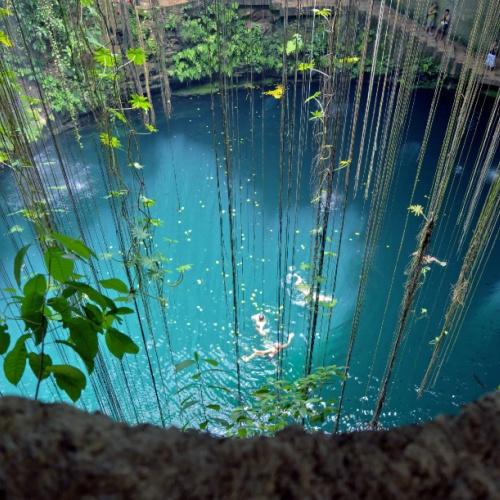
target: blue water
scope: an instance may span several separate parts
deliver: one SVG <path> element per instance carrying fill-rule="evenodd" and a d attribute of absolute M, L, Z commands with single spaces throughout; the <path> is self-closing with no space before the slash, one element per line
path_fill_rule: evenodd
<path fill-rule="evenodd" d="M 154 329 L 158 358 L 153 354 L 151 337 L 148 342 L 165 415 L 173 424 L 194 426 L 204 420 L 203 410 L 196 405 L 179 418 L 178 403 L 188 395 L 199 396 L 197 387 L 175 392 L 192 382 L 189 371 L 175 375 L 172 365 L 198 353 L 219 361 L 218 369 L 203 376 L 204 402 L 221 405 L 225 411 L 235 402 L 235 364 L 227 207 L 224 183 L 222 193 L 225 269 L 222 264 L 217 187 L 217 169 L 213 145 L 210 97 L 174 98 L 174 115 L 168 123 L 160 117 L 156 134 L 140 136 L 140 158 L 148 197 L 157 200 L 151 214 L 164 220 L 153 236 L 156 251 L 162 253 L 175 283 L 177 265 L 192 265 L 179 286 L 167 290 L 167 313 L 172 356 L 162 322 L 158 300 L 152 299 Z M 468 160 L 464 159 L 453 180 L 451 201 L 440 221 L 432 253 L 449 264 L 445 269 L 436 266 L 429 272 L 411 318 L 381 421 L 386 426 L 427 420 L 440 413 L 456 412 L 461 405 L 496 387 L 500 379 L 500 275 L 498 247 L 494 250 L 468 312 L 453 352 L 436 385 L 418 400 L 415 393 L 433 349 L 429 342 L 439 333 L 451 286 L 460 267 L 462 254 L 457 254 L 454 242 L 455 219 L 477 147 L 473 142 Z M 286 295 L 286 331 L 296 333 L 291 346 L 284 352 L 283 377 L 294 378 L 303 374 L 309 312 L 297 291 L 277 272 L 279 220 L 279 135 L 280 103 L 272 98 L 254 94 L 255 116 L 250 120 L 252 99 L 246 91 L 240 91 L 233 112 L 239 140 L 234 148 L 234 173 L 238 315 L 240 323 L 240 355 L 252 353 L 252 347 L 262 348 L 262 341 L 252 325 L 251 316 L 262 309 L 268 314 L 271 338 L 276 337 L 276 304 L 278 288 Z M 377 340 L 406 213 L 432 92 L 421 90 L 416 93 L 410 124 L 398 158 L 395 181 L 371 273 L 348 384 L 342 428 L 358 427 L 369 421 L 396 323 L 405 279 L 404 271 L 414 247 L 420 220 L 411 218 L 378 348 Z M 100 277 L 124 276 L 104 178 L 97 135 L 93 126 L 81 129 L 83 150 L 69 133 L 60 139 L 69 172 L 70 184 L 88 242 L 100 257 Z M 327 249 L 340 253 L 336 300 L 327 341 L 328 309 L 321 312 L 314 362 L 344 365 L 358 286 L 369 205 L 360 197 L 349 196 L 342 246 L 338 248 L 342 195 L 334 193 L 334 237 Z M 123 419 L 160 422 L 137 320 L 127 319 L 127 330 L 142 348 L 138 357 L 127 356 L 123 366 L 106 354 L 105 359 Z M 289 206 L 290 271 L 307 279 L 307 271 L 301 271 L 301 264 L 309 262 L 316 211 L 310 179 L 312 156 L 310 140 L 304 152 L 297 202 L 295 206 L 295 187 L 299 179 L 295 166 L 291 179 L 293 195 Z M 2 285 L 12 286 L 12 263 L 17 247 L 33 239 L 31 228 L 19 215 L 8 215 L 20 209 L 20 198 L 9 172 L 0 172 L 0 233 L 5 236 L 15 223 L 25 228 L 1 245 Z M 78 235 L 74 209 L 51 147 L 39 152 L 43 175 L 66 234 Z M 425 204 L 446 123 L 438 118 L 414 202 Z M 244 394 L 275 374 L 276 362 L 259 359 L 240 365 Z M 28 371 L 17 389 L 0 376 L 0 393 L 33 395 L 35 383 Z M 99 404 L 94 385 L 89 384 L 78 405 L 90 410 L 111 411 L 107 403 Z M 47 400 L 68 399 L 50 383 L 43 384 L 41 398 Z M 136 173 L 122 156 L 122 169 L 126 185 L 134 187 Z M 335 257 L 328 257 L 324 293 L 331 293 Z M 453 95 L 445 94 L 437 117 L 447 118 Z M 42 262 L 33 247 L 26 270 L 38 269 Z M 477 116 L 477 127 L 483 127 L 485 118 Z M 295 238 L 295 251 L 292 263 L 291 243 Z M 214 141 L 221 152 L 221 136 Z M 122 374 L 127 373 L 128 389 Z M 372 368 L 375 348 L 378 354 Z M 424 307 L 428 315 L 419 314 Z"/>

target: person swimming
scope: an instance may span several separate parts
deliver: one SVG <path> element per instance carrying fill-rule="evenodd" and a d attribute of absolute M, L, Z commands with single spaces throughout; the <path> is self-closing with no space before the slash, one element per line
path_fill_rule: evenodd
<path fill-rule="evenodd" d="M 295 273 L 295 280 L 294 287 L 303 295 L 306 300 L 316 301 L 316 296 L 319 303 L 328 304 L 335 302 L 335 300 L 332 296 L 319 293 L 318 295 L 311 290 L 311 286 L 307 284 L 304 280 L 299 274 Z"/>
<path fill-rule="evenodd" d="M 263 313 L 257 313 L 251 317 L 252 321 L 254 322 L 257 333 L 262 336 L 267 336 L 268 332 L 269 334 L 269 329 L 266 329 L 265 327 L 267 323 L 267 319 Z"/>
<path fill-rule="evenodd" d="M 441 266 L 442 267 L 446 267 L 448 262 L 442 261 L 430 255 L 424 255 L 422 260 L 423 264 L 428 265 L 435 263 Z M 411 254 L 413 257 L 417 256 L 418 252 L 414 252 Z"/>
<path fill-rule="evenodd" d="M 247 363 L 257 357 L 269 357 L 270 360 L 277 354 L 281 351 L 289 347 L 293 338 L 294 338 L 294 333 L 290 333 L 288 339 L 286 343 L 275 342 L 265 349 L 260 350 L 253 348 L 252 354 L 247 356 L 242 356 L 242 360 Z"/>

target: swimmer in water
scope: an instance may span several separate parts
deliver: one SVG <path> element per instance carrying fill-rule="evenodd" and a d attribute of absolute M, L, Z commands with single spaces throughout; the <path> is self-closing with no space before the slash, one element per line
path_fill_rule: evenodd
<path fill-rule="evenodd" d="M 315 301 L 317 296 L 316 292 L 312 292 L 312 299 L 311 296 L 311 288 L 303 279 L 299 274 L 295 274 L 296 280 L 294 284 L 295 288 L 304 295 L 305 298 L 307 299 L 311 298 L 312 301 Z M 328 295 L 324 295 L 320 293 L 318 296 L 318 303 L 324 303 L 331 304 L 335 299 Z"/>
<path fill-rule="evenodd" d="M 242 356 L 242 359 L 244 362 L 248 362 L 257 357 L 269 357 L 270 360 L 277 354 L 281 351 L 289 347 L 294 336 L 294 333 L 290 333 L 287 343 L 280 343 L 278 342 L 274 343 L 269 347 L 263 350 L 259 350 L 254 348 L 252 354 L 248 356 Z"/>
<path fill-rule="evenodd" d="M 263 313 L 259 313 L 254 315 L 250 318 L 254 321 L 257 333 L 262 336 L 267 336 L 269 329 L 266 329 L 265 327 L 267 323 L 267 319 Z"/>
<path fill-rule="evenodd" d="M 441 266 L 441 267 L 445 267 L 447 266 L 447 262 L 438 260 L 438 259 L 434 257 L 429 255 L 425 255 L 422 260 L 423 264 L 428 265 L 435 263 Z M 418 252 L 415 252 L 411 254 L 413 257 L 417 256 Z"/>

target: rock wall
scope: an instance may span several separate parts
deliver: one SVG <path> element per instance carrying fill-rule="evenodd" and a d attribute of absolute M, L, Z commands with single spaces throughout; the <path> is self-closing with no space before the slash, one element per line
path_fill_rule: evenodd
<path fill-rule="evenodd" d="M 220 439 L 197 432 L 181 432 L 175 429 L 166 430 L 147 425 L 131 427 L 98 414 L 88 414 L 64 404 L 44 404 L 20 398 L 9 397 L 0 399 L 0 499 L 26 498 L 59 500 L 79 498 L 128 499 L 187 499 L 210 498 L 247 499 L 400 498 L 459 499 L 500 498 L 500 391 L 466 407 L 457 417 L 442 417 L 421 426 L 409 426 L 386 431 L 352 433 L 332 437 L 322 434 L 307 434 L 297 428 L 290 428 L 274 438 Z"/>

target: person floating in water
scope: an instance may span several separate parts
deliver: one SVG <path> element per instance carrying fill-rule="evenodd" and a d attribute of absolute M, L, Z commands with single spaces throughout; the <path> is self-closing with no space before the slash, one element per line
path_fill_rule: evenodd
<path fill-rule="evenodd" d="M 331 296 L 322 294 L 317 295 L 315 291 L 311 293 L 311 286 L 307 284 L 299 274 L 294 274 L 296 280 L 293 286 L 303 295 L 305 299 L 316 301 L 316 296 L 319 303 L 328 304 L 332 304 L 337 301 Z"/>
<path fill-rule="evenodd" d="M 269 329 L 266 329 L 265 327 L 267 323 L 267 319 L 263 313 L 254 314 L 251 318 L 254 322 L 257 333 L 262 336 L 267 336 Z"/>
<path fill-rule="evenodd" d="M 443 40 L 443 43 L 448 33 L 451 18 L 449 9 L 446 9 L 444 14 L 440 22 L 440 25 L 437 31 L 435 36 L 436 40 Z"/>
<path fill-rule="evenodd" d="M 436 28 L 436 24 L 438 12 L 438 5 L 435 1 L 431 3 L 427 12 L 426 31 L 428 34 L 432 34 Z"/>
<path fill-rule="evenodd" d="M 429 255 L 425 255 L 422 260 L 423 264 L 428 265 L 435 263 L 441 266 L 442 267 L 446 267 L 448 262 L 442 261 L 434 257 Z M 411 254 L 414 257 L 418 255 L 418 251 Z"/>
<path fill-rule="evenodd" d="M 248 362 L 257 357 L 269 357 L 270 360 L 277 354 L 281 351 L 289 347 L 294 336 L 294 333 L 290 333 L 288 339 L 287 343 L 281 343 L 277 342 L 272 344 L 265 349 L 260 350 L 253 348 L 253 353 L 248 356 L 242 356 L 242 360 L 245 362 Z"/>

